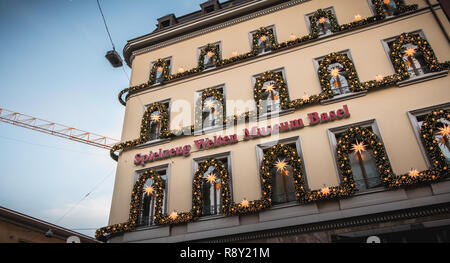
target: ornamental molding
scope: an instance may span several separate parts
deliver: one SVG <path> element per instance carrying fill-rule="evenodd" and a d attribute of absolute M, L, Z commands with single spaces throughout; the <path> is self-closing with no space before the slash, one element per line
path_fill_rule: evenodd
<path fill-rule="evenodd" d="M 284 3 L 271 7 L 246 15 L 225 22 L 200 30 L 177 37 L 171 39 L 151 46 L 133 51 L 130 57 L 130 62 L 132 62 L 137 55 L 141 55 L 176 43 L 212 32 L 228 27 L 259 17 L 273 13 L 294 6 L 307 2 L 312 0 L 295 0 Z"/>

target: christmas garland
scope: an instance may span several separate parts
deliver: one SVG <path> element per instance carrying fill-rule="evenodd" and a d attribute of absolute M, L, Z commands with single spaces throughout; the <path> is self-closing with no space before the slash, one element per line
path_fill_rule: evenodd
<path fill-rule="evenodd" d="M 262 86 L 268 81 L 275 81 L 275 88 L 278 89 L 279 94 L 280 98 L 280 105 L 283 110 L 289 109 L 290 104 L 289 94 L 287 86 L 281 74 L 277 72 L 268 71 L 268 72 L 263 73 L 260 77 L 256 78 L 256 82 L 254 88 L 254 99 L 257 106 L 257 110 L 260 111 L 260 102 L 262 99 L 262 95 L 264 91 Z"/>
<path fill-rule="evenodd" d="M 117 233 L 121 233 L 125 232 L 132 231 L 136 228 L 139 217 L 139 213 L 141 209 L 142 198 L 145 182 L 149 179 L 153 180 L 154 184 L 152 186 L 155 190 L 155 196 L 154 194 L 155 202 L 155 218 L 154 216 L 155 222 L 161 221 L 162 213 L 162 204 L 164 197 L 164 187 L 163 181 L 160 175 L 156 172 L 152 170 L 146 170 L 140 177 L 135 184 L 132 193 L 131 197 L 129 218 L 126 223 L 117 224 L 101 228 L 96 231 L 95 237 L 99 240 L 103 240 L 112 235 Z"/>
<path fill-rule="evenodd" d="M 347 81 L 348 81 L 351 92 L 361 91 L 363 87 L 361 87 L 359 79 L 356 73 L 355 67 L 353 63 L 346 54 L 335 53 L 331 53 L 324 58 L 321 62 L 318 69 L 318 73 L 320 82 L 322 89 L 322 93 L 328 98 L 333 98 L 333 93 L 330 81 L 331 74 L 328 70 L 329 65 L 333 63 L 339 63 L 342 65 L 347 76 Z"/>
<path fill-rule="evenodd" d="M 169 113 L 167 107 L 162 103 L 154 103 L 148 107 L 143 116 L 141 123 L 140 133 L 140 137 L 134 140 L 120 143 L 113 146 L 110 151 L 110 155 L 113 159 L 117 161 L 119 157 L 114 153 L 119 150 L 127 150 L 144 143 L 150 140 L 150 129 L 149 125 L 151 120 L 151 114 L 156 111 L 160 111 L 160 119 L 161 123 L 160 138 L 166 138 L 171 137 L 172 133 L 169 129 Z"/>
<path fill-rule="evenodd" d="M 432 72 L 436 72 L 441 70 L 440 64 L 439 64 L 434 52 L 427 40 L 423 39 L 419 34 L 403 33 L 393 42 L 390 52 L 390 57 L 396 72 L 404 80 L 409 78 L 408 70 L 403 58 L 402 46 L 407 43 L 410 43 L 418 46 L 419 51 L 421 51 L 425 60 L 427 69 Z"/>
<path fill-rule="evenodd" d="M 232 204 L 231 190 L 230 177 L 228 170 L 223 163 L 219 160 L 212 158 L 200 164 L 194 175 L 193 183 L 192 212 L 195 218 L 200 217 L 203 206 L 203 197 L 202 186 L 205 182 L 203 176 L 212 165 L 216 171 L 217 179 L 221 180 L 220 185 L 220 202 L 223 215 L 231 215 L 230 208 Z"/>
<path fill-rule="evenodd" d="M 219 116 L 219 120 L 222 120 L 222 126 L 225 121 L 224 118 L 224 114 L 226 111 L 225 107 L 223 94 L 221 90 L 214 88 L 208 88 L 204 90 L 199 98 L 196 103 L 195 105 L 194 131 L 202 130 L 203 128 L 203 116 L 202 118 L 203 107 L 205 100 L 209 97 L 213 97 L 217 103 L 213 106 L 217 107 L 216 111 L 218 112 Z"/>
<path fill-rule="evenodd" d="M 170 73 L 169 67 L 167 61 L 162 59 L 158 59 L 153 65 L 150 71 L 150 77 L 148 83 L 148 85 L 152 85 L 156 83 L 156 77 L 157 71 L 162 72 L 162 77 L 163 81 L 161 83 L 169 79 Z"/>
<path fill-rule="evenodd" d="M 413 11 L 417 9 L 418 7 L 418 5 L 417 4 L 411 5 L 405 5 L 403 0 L 387 0 L 390 1 L 394 1 L 396 5 L 398 10 L 398 14 L 400 14 Z M 383 19 L 386 17 L 383 6 L 383 4 L 385 0 L 372 0 L 372 2 L 376 10 L 377 16 L 378 16 Z"/>
<path fill-rule="evenodd" d="M 222 64 L 220 52 L 218 45 L 208 44 L 206 47 L 201 50 L 199 57 L 198 65 L 198 69 L 201 71 L 205 69 L 205 67 L 204 60 L 205 56 L 211 56 L 211 59 L 213 59 L 214 65 L 217 67 L 221 66 Z"/>
<path fill-rule="evenodd" d="M 253 34 L 252 41 L 252 49 L 251 53 L 255 56 L 259 54 L 260 52 L 259 47 L 258 40 L 264 37 L 269 38 L 262 42 L 264 42 L 268 41 L 269 44 L 271 49 L 273 50 L 277 48 L 276 40 L 273 31 L 273 29 L 269 28 L 261 27 Z"/>
<path fill-rule="evenodd" d="M 327 18 L 330 22 L 331 28 L 331 32 L 335 33 L 340 31 L 340 28 L 338 23 L 336 17 L 331 10 L 328 10 L 318 9 L 310 18 L 311 35 L 314 36 L 319 36 L 319 28 L 317 24 L 317 23 L 320 19 Z"/>

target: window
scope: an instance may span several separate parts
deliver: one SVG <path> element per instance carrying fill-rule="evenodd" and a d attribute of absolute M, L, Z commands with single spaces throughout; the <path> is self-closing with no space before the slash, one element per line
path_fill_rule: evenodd
<path fill-rule="evenodd" d="M 445 103 L 443 104 L 416 110 L 408 112 L 408 116 L 421 149 L 425 159 L 428 167 L 431 167 L 431 163 L 424 145 L 422 140 L 421 131 L 422 126 L 424 118 L 434 110 L 441 109 L 450 110 L 450 103 Z M 439 143 L 439 147 L 445 158 L 448 164 L 450 164 L 450 140 L 449 136 L 443 136 L 439 134 L 439 130 L 436 130 L 435 134 L 435 138 Z M 450 122 L 444 119 L 440 119 L 439 118 L 437 128 L 443 128 L 445 124 L 446 126 L 450 126 Z"/>
<path fill-rule="evenodd" d="M 210 166 L 203 174 L 202 185 L 201 183 L 202 199 L 203 197 L 201 216 L 222 215 L 222 208 L 221 199 L 222 195 L 221 190 L 221 186 L 222 181 L 220 176 L 220 172 L 216 170 L 214 166 Z M 222 154 L 194 159 L 194 171 L 208 159 L 213 158 L 223 163 L 227 170 L 231 179 L 231 153 L 224 153 Z"/>
<path fill-rule="evenodd" d="M 209 44 L 206 46 L 199 48 L 199 59 L 202 61 L 203 65 L 203 69 L 208 69 L 216 67 L 217 63 L 219 63 L 221 57 L 220 52 L 221 54 L 221 44 L 220 42 L 212 44 Z"/>
<path fill-rule="evenodd" d="M 272 167 L 270 171 L 272 179 L 272 204 L 277 205 L 297 201 L 294 174 L 293 168 L 289 162 L 289 158 L 283 155 L 279 155 L 274 159 L 275 161 L 271 165 Z M 278 141 L 261 144 L 256 146 L 258 165 L 260 169 L 262 158 L 271 151 L 271 147 L 277 144 L 283 144 L 297 151 L 302 162 L 304 164 L 301 152 L 301 144 L 299 136 L 291 138 L 283 139 Z M 305 174 L 304 170 L 302 174 Z"/>
<path fill-rule="evenodd" d="M 327 71 L 328 73 L 330 86 L 334 96 L 347 94 L 352 92 L 349 83 L 348 74 L 344 67 L 340 62 L 334 61 L 327 66 Z M 314 64 L 317 72 L 322 62 L 325 57 L 322 57 L 314 59 Z M 352 61 L 351 55 L 349 50 L 345 50 L 347 51 L 342 51 L 337 53 L 347 56 Z M 320 82 L 319 80 L 319 84 L 321 84 Z"/>
<path fill-rule="evenodd" d="M 152 141 L 160 139 L 161 132 L 163 128 L 163 122 L 162 118 L 164 110 L 168 112 L 170 112 L 170 108 L 169 110 L 170 105 L 169 101 L 165 101 L 167 102 L 161 102 L 162 108 L 158 107 L 154 107 L 152 111 L 151 113 L 150 111 L 149 130 L 149 141 Z M 152 105 L 148 105 L 149 108 Z M 168 117 L 171 114 L 167 114 Z"/>
<path fill-rule="evenodd" d="M 197 127 L 205 130 L 212 129 L 222 127 L 223 123 L 223 119 L 226 115 L 224 105 L 225 99 L 224 86 L 216 86 L 218 87 L 211 88 L 197 92 L 196 95 L 196 100 L 199 105 L 198 107 L 201 112 L 196 118 L 201 118 L 201 127 Z"/>
<path fill-rule="evenodd" d="M 207 14 L 215 11 L 220 9 L 221 8 L 220 4 L 218 0 L 210 0 L 201 4 L 200 5 L 202 9 L 203 14 Z"/>
<path fill-rule="evenodd" d="M 276 26 L 272 25 L 267 27 L 256 30 L 249 33 L 249 36 L 252 50 L 256 48 L 258 53 L 259 54 L 263 54 L 271 51 L 272 49 L 272 44 L 276 44 L 276 34 L 275 27 Z M 272 35 L 273 37 L 270 36 Z"/>
<path fill-rule="evenodd" d="M 401 48 L 402 59 L 406 66 L 410 77 L 418 77 L 428 73 L 430 73 L 430 71 L 425 60 L 424 54 L 420 50 L 420 49 L 416 44 L 410 43 L 404 43 Z M 393 43 L 397 41 L 398 36 L 397 36 L 384 40 L 383 41 L 383 45 L 387 54 L 390 59 L 392 59 L 390 55 L 393 48 Z M 422 39 L 427 40 L 422 30 L 414 31 L 409 34 L 418 34 Z"/>
<path fill-rule="evenodd" d="M 140 213 L 138 222 L 139 226 L 150 226 L 155 224 L 154 220 L 155 212 L 156 192 L 153 179 L 148 178 L 145 183 L 143 189 Z M 168 181 L 169 165 L 165 165 L 157 167 L 149 168 L 157 172 L 161 176 L 163 183 L 163 192 L 164 196 L 162 206 L 162 212 L 163 214 L 167 212 L 167 203 L 168 195 L 167 197 L 168 187 Z M 134 182 L 138 182 L 137 181 L 139 177 L 145 170 L 141 170 L 136 173 Z"/>
<path fill-rule="evenodd" d="M 164 73 L 167 73 L 165 74 L 170 75 L 171 69 L 171 57 L 163 59 L 166 64 L 168 68 L 168 72 L 164 72 L 164 69 L 165 68 L 161 65 L 157 66 L 155 70 L 155 79 L 154 83 L 157 84 L 161 83 L 166 80 L 164 76 Z M 152 62 L 150 68 L 152 71 L 156 62 Z"/>
<path fill-rule="evenodd" d="M 387 18 L 398 15 L 399 13 L 399 9 L 400 5 L 404 5 L 403 0 L 368 0 L 369 5 L 373 13 L 381 15 L 381 13 L 379 14 L 377 10 L 376 3 L 377 2 L 379 2 L 381 6 L 382 14 Z"/>
<path fill-rule="evenodd" d="M 274 80 L 268 80 L 263 83 L 262 87 L 261 98 L 259 102 L 259 115 L 261 116 L 275 114 L 279 113 L 282 109 L 281 110 L 280 97 L 280 91 L 277 85 Z M 271 71 L 280 74 L 282 79 L 287 83 L 285 75 L 286 76 L 284 68 L 280 68 L 282 69 L 278 69 Z M 253 76 L 252 80 L 253 88 L 258 78 L 262 76 L 262 73 L 257 75 Z"/>
<path fill-rule="evenodd" d="M 353 138 L 351 142 L 352 150 L 349 157 L 352 172 L 355 183 L 355 188 L 359 191 L 363 191 L 382 186 L 382 182 L 379 174 L 377 170 L 377 165 L 371 148 L 368 143 L 360 138 Z M 336 154 L 337 143 L 344 132 L 349 128 L 359 126 L 367 129 L 377 135 L 382 140 L 375 120 L 371 120 L 369 121 L 363 122 L 330 129 L 328 131 L 329 137 L 334 155 L 336 167 L 337 171 L 337 163 Z"/>
<path fill-rule="evenodd" d="M 333 7 L 329 7 L 321 10 L 316 11 L 316 12 L 305 15 L 305 18 L 308 29 L 311 35 L 315 30 L 312 29 L 316 29 L 319 37 L 329 35 L 333 33 L 333 25 L 331 19 L 335 19 L 337 23 L 336 16 L 336 15 Z"/>

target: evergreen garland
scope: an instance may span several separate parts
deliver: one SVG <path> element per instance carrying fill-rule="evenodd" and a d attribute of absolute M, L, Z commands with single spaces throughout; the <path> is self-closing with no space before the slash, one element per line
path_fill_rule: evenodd
<path fill-rule="evenodd" d="M 212 52 L 212 58 L 216 67 L 218 67 L 222 65 L 222 62 L 220 52 L 218 45 L 208 44 L 206 47 L 201 50 L 199 57 L 198 65 L 198 69 L 201 71 L 205 69 L 204 59 L 206 55 L 210 52 Z"/>
<path fill-rule="evenodd" d="M 148 85 L 152 85 L 156 83 L 156 75 L 158 70 L 162 70 L 162 77 L 163 81 L 161 83 L 169 79 L 170 73 L 169 66 L 166 60 L 160 59 L 158 59 L 153 65 L 150 71 L 150 75 L 148 83 Z"/>

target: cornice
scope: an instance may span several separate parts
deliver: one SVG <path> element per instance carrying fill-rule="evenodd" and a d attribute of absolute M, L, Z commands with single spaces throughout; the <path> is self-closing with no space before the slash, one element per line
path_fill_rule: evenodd
<path fill-rule="evenodd" d="M 191 21 L 169 29 L 156 34 L 154 33 L 150 34 L 134 39 L 128 41 L 124 48 L 123 54 L 127 65 L 131 67 L 132 61 L 136 56 L 162 48 L 167 46 L 212 32 L 228 27 L 272 13 L 297 5 L 307 2 L 312 0 L 297 0 L 285 1 L 280 4 L 275 5 L 276 3 L 281 2 L 274 0 L 254 0 L 235 7 L 232 9 L 226 9 L 220 12 Z M 221 20 L 229 18 L 229 20 L 198 30 L 195 30 L 208 22 Z M 267 5 L 274 5 L 255 12 L 249 14 L 245 14 L 249 10 L 261 8 Z M 177 36 L 178 32 L 179 34 L 190 29 L 195 31 Z M 244 13 L 244 15 L 235 18 L 234 17 L 240 13 Z M 158 43 L 158 39 L 167 39 Z M 140 48 L 140 46 L 144 46 L 144 48 Z M 170 36 L 175 36 L 171 38 Z"/>

